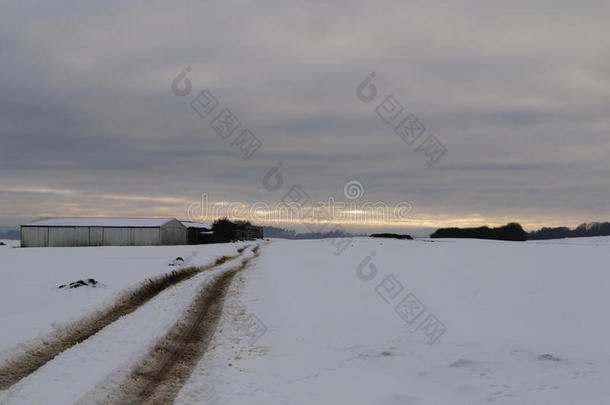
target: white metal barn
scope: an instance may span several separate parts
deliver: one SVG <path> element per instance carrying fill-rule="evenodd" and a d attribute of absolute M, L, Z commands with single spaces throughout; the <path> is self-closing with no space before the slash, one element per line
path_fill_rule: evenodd
<path fill-rule="evenodd" d="M 162 245 L 178 245 L 187 244 L 187 228 L 179 221 L 173 218 L 56 218 L 37 221 L 21 226 L 21 247 L 100 246 L 139 246 Z"/>

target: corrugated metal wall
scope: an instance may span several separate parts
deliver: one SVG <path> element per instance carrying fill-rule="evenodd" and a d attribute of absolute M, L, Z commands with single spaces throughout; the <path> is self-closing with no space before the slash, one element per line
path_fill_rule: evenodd
<path fill-rule="evenodd" d="M 89 246 L 102 246 L 103 244 L 103 238 L 104 232 L 102 227 L 89 227 Z"/>
<path fill-rule="evenodd" d="M 132 228 L 104 228 L 104 232 L 103 245 L 108 246 L 126 246 L 133 245 L 132 232 Z"/>
<path fill-rule="evenodd" d="M 86 227 L 76 227 L 74 231 L 74 246 L 89 246 L 90 232 L 90 228 Z"/>
<path fill-rule="evenodd" d="M 21 227 L 21 247 L 44 247 L 48 246 L 48 227 Z"/>
<path fill-rule="evenodd" d="M 187 244 L 188 240 L 188 231 L 186 227 L 180 222 L 174 219 L 161 226 L 161 243 L 164 245 L 182 245 Z"/>
<path fill-rule="evenodd" d="M 57 246 L 64 246 L 69 245 L 73 242 L 71 237 L 73 233 L 75 228 L 48 228 L 48 246 L 54 247 Z"/>
<path fill-rule="evenodd" d="M 133 236 L 134 244 L 139 245 L 161 245 L 161 228 L 133 228 Z"/>
<path fill-rule="evenodd" d="M 157 227 L 144 227 L 138 228 L 126 227 L 47 227 L 25 226 L 21 228 L 21 247 L 36 247 L 85 246 L 139 246 L 187 244 L 187 229 L 179 223 L 174 223 L 164 229 Z"/>

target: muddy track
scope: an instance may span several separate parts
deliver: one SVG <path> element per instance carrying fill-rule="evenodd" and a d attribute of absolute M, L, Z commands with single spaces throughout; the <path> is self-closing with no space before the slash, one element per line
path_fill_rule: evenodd
<path fill-rule="evenodd" d="M 0 369 L 0 390 L 4 390 L 35 371 L 59 354 L 74 345 L 84 341 L 121 317 L 134 311 L 164 290 L 190 278 L 204 271 L 212 269 L 226 262 L 242 255 L 246 247 L 238 249 L 238 255 L 220 257 L 213 263 L 198 267 L 190 267 L 171 272 L 149 280 L 140 287 L 122 294 L 113 305 L 89 317 L 80 320 L 70 325 L 46 338 L 39 344 L 28 348 L 22 353 L 12 358 L 8 359 Z"/>
<path fill-rule="evenodd" d="M 248 265 L 249 261 L 258 256 L 258 247 L 254 247 L 253 251 L 255 255 L 251 258 L 243 260 L 239 266 L 226 271 L 204 287 L 187 310 L 183 318 L 177 322 L 167 334 L 153 348 L 146 359 L 136 366 L 134 370 L 117 390 L 107 398 L 105 402 L 124 404 L 144 403 L 149 404 L 163 404 L 172 403 L 180 390 L 207 349 L 219 322 L 226 293 L 233 278 L 237 273 Z"/>

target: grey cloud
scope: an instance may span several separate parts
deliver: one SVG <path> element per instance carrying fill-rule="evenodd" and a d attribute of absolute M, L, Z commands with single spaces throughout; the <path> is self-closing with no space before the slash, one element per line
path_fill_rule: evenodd
<path fill-rule="evenodd" d="M 479 0 L 439 5 L 428 2 L 338 2 L 328 3 L 259 1 L 255 2 L 105 2 L 101 3 L 10 1 L 0 4 L 0 169 L 0 187 L 29 186 L 79 190 L 83 195 L 65 197 L 4 192 L 2 217 L 31 215 L 87 207 L 101 211 L 112 203 L 86 199 L 88 193 L 162 196 L 171 195 L 190 200 L 205 192 L 217 200 L 274 202 L 281 196 L 262 190 L 260 179 L 276 162 L 283 161 L 287 185 L 300 183 L 318 198 L 341 197 L 344 182 L 357 178 L 367 187 L 367 198 L 386 201 L 412 201 L 419 214 L 425 215 L 546 218 L 573 220 L 606 219 L 610 212 L 610 168 L 606 156 L 610 149 L 608 109 L 610 62 L 606 55 L 608 2 L 520 1 L 503 4 Z M 188 101 L 206 87 L 263 141 L 263 147 L 247 162 L 190 109 Z M 376 103 L 393 93 L 449 150 L 433 169 L 427 166 L 423 155 L 401 141 L 374 113 Z M 377 73 L 378 100 L 367 105 L 355 98 L 355 87 L 373 70 Z M 175 97 L 170 90 L 171 80 L 188 65 L 194 89 L 189 97 Z M 131 212 L 132 203 L 112 202 L 117 212 Z M 168 208 L 142 204 L 142 216 Z M 19 203 L 40 197 L 38 205 Z"/>

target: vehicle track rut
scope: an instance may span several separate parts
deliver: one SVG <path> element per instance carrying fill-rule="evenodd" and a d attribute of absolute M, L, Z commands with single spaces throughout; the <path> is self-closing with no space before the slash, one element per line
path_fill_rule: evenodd
<path fill-rule="evenodd" d="M 121 317 L 134 311 L 166 289 L 190 278 L 204 271 L 212 269 L 228 261 L 233 260 L 241 256 L 248 246 L 238 249 L 238 254 L 230 256 L 223 256 L 217 259 L 212 263 L 203 266 L 189 267 L 171 272 L 148 280 L 142 285 L 124 293 L 110 306 L 92 315 L 73 323 L 61 330 L 44 337 L 42 342 L 27 348 L 21 353 L 5 361 L 0 368 L 0 390 L 6 389 L 37 370 L 60 353 L 92 336 L 108 325 L 114 322 Z"/>
<path fill-rule="evenodd" d="M 131 404 L 137 403 L 154 404 L 163 404 L 172 403 L 180 390 L 205 352 L 214 334 L 221 316 L 223 303 L 229 286 L 234 276 L 248 265 L 250 261 L 259 255 L 259 247 L 257 246 L 251 251 L 255 254 L 249 258 L 243 259 L 240 265 L 222 273 L 205 286 L 185 312 L 185 314 L 153 348 L 147 357 L 136 366 L 131 373 L 118 388 L 105 399 L 104 403 Z"/>

